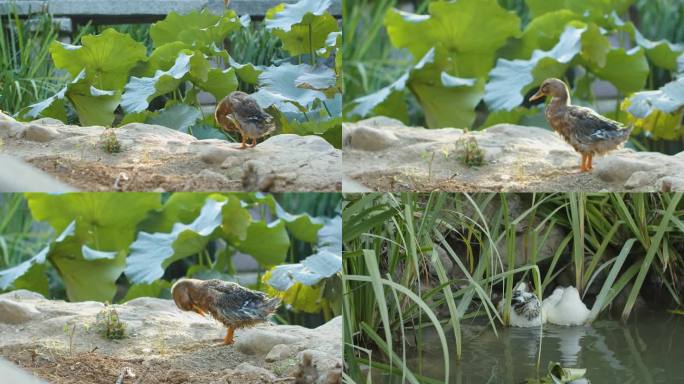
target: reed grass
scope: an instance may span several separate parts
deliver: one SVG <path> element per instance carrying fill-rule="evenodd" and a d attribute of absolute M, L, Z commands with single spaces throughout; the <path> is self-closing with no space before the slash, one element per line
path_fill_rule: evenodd
<path fill-rule="evenodd" d="M 448 382 L 450 364 L 464 355 L 462 322 L 480 319 L 495 332 L 507 323 L 513 286 L 520 279 L 532 279 L 535 292 L 540 298 L 563 281 L 569 281 L 578 287 L 591 310 L 590 321 L 609 314 L 610 309 L 618 307 L 622 321 L 628 321 L 639 295 L 654 281 L 659 281 L 670 295 L 671 308 L 662 308 L 677 313 L 682 311 L 681 296 L 684 286 L 684 205 L 681 194 L 495 194 L 402 193 L 346 195 L 343 204 L 343 298 L 345 357 L 348 364 L 346 382 L 371 382 L 380 378 L 405 382 Z M 420 363 L 423 352 L 421 330 L 435 330 L 445 363 L 443 375 L 427 378 Z M 498 314 L 493 298 L 496 294 L 505 300 L 503 315 Z M 418 363 L 409 364 L 407 356 L 418 357 Z M 550 245 L 558 247 L 551 252 L 543 247 Z"/>

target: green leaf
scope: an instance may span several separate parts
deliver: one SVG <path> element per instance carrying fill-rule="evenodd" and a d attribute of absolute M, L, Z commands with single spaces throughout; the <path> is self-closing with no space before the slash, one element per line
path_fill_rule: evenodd
<path fill-rule="evenodd" d="M 200 49 L 205 49 L 208 55 L 208 48 L 212 43 L 218 45 L 227 37 L 230 32 L 237 30 L 241 28 L 241 23 L 234 10 L 228 10 L 222 15 L 215 15 L 209 10 L 205 8 L 200 11 L 193 11 L 184 15 L 181 15 L 175 12 L 170 13 L 162 20 L 153 24 L 150 28 L 150 35 L 156 48 L 165 44 L 177 42 L 181 42 Z"/>
<path fill-rule="evenodd" d="M 141 78 L 132 76 L 130 81 L 125 87 L 125 92 L 122 97 L 121 104 L 123 108 L 127 113 L 144 111 L 148 106 L 150 102 L 154 97 L 171 92 L 176 89 L 181 82 L 183 78 L 190 70 L 190 62 L 191 56 L 181 52 L 178 56 L 173 67 L 167 71 L 157 70 L 153 77 L 149 77 Z"/>
<path fill-rule="evenodd" d="M 638 118 L 645 118 L 657 111 L 661 111 L 667 113 L 671 113 L 675 112 L 684 106 L 684 76 L 667 84 L 656 91 L 647 91 L 634 93 L 629 99 L 629 103 L 623 107 L 634 116 Z"/>
<path fill-rule="evenodd" d="M 475 119 L 475 108 L 482 98 L 484 89 L 484 80 L 459 78 L 440 70 L 439 66 L 434 63 L 434 53 L 432 49 L 410 74 L 409 86 L 416 96 L 423 108 L 428 128 L 457 127 L 470 127 Z"/>
<path fill-rule="evenodd" d="M 587 62 L 594 63 L 597 67 L 602 68 L 606 67 L 608 53 L 611 49 L 610 41 L 601 33 L 600 29 L 596 24 L 590 23 L 587 27 L 586 32 L 582 34 L 582 44 L 581 55 Z"/>
<path fill-rule="evenodd" d="M 243 81 L 249 84 L 257 84 L 259 76 L 263 71 L 263 67 L 255 66 L 251 63 L 243 64 L 238 63 L 231 57 L 229 57 L 229 63 L 232 68 L 234 68 L 239 78 Z"/>
<path fill-rule="evenodd" d="M 334 92 L 336 92 L 336 88 L 337 80 L 335 71 L 323 65 L 317 65 L 309 72 L 304 73 L 295 79 L 295 86 L 299 88 L 309 89 L 322 91 L 329 97 L 333 97 Z"/>
<path fill-rule="evenodd" d="M 244 241 L 234 244 L 237 249 L 252 256 L 260 263 L 267 266 L 280 264 L 285 261 L 290 244 L 289 238 L 286 229 L 286 224 L 284 220 L 280 219 L 268 224 L 264 221 L 255 221 L 251 222 L 247 229 L 247 235 Z"/>
<path fill-rule="evenodd" d="M 417 15 L 393 9 L 386 14 L 385 23 L 388 34 L 393 45 L 398 48 L 407 48 L 416 59 L 424 57 L 433 47 L 440 58 L 439 65 L 445 72 L 461 77 L 481 77 L 486 75 L 493 66 L 497 50 L 503 46 L 507 39 L 519 35 L 520 21 L 515 14 L 502 8 L 496 0 L 460 0 L 456 2 L 431 2 L 428 9 L 429 15 Z"/>
<path fill-rule="evenodd" d="M 165 268 L 172 262 L 199 252 L 204 249 L 212 234 L 221 224 L 222 219 L 221 210 L 226 203 L 225 201 L 217 201 L 209 197 L 205 202 L 200 213 L 194 221 L 189 224 L 175 223 L 170 233 L 160 232 L 155 233 L 139 232 L 137 239 L 130 246 L 130 254 L 126 260 L 125 273 L 129 280 L 134 283 L 151 283 L 163 276 Z"/>
<path fill-rule="evenodd" d="M 86 83 L 102 90 L 120 90 L 126 83 L 130 71 L 138 62 L 146 59 L 146 50 L 144 45 L 132 39 L 129 35 L 120 33 L 109 27 L 99 35 L 88 35 L 81 37 L 82 46 L 72 45 L 56 41 L 50 45 L 50 52 L 56 67 L 67 70 L 73 77 L 77 77 L 84 68 Z"/>
<path fill-rule="evenodd" d="M 202 118 L 202 112 L 196 107 L 185 104 L 175 104 L 161 110 L 158 114 L 147 119 L 147 123 L 150 124 L 160 125 L 184 132 L 188 132 L 188 128 L 195 124 L 198 120 Z"/>
<path fill-rule="evenodd" d="M 146 232 L 170 232 L 175 223 L 179 222 L 187 224 L 195 220 L 199 214 L 207 199 L 212 194 L 195 192 L 194 193 L 184 192 L 179 192 L 171 194 L 161 207 L 155 210 L 149 211 L 144 220 L 138 224 L 138 230 Z M 214 200 L 221 200 L 218 197 Z"/>
<path fill-rule="evenodd" d="M 342 269 L 342 259 L 341 254 L 336 254 L 326 250 L 322 250 L 304 259 L 301 263 L 281 265 L 274 267 L 271 271 L 270 277 L 266 282 L 274 288 L 280 291 L 286 291 L 297 283 L 309 286 L 314 286 L 324 279 L 340 273 Z"/>
<path fill-rule="evenodd" d="M 258 101 L 263 109 L 274 104 L 281 112 L 299 112 L 300 108 L 303 110 L 311 110 L 316 100 L 327 100 L 326 93 L 317 90 L 301 88 L 296 86 L 297 79 L 305 75 L 314 73 L 314 67 L 307 64 L 294 65 L 289 63 L 285 63 L 279 66 L 265 68 L 259 77 L 259 84 L 261 88 L 252 96 Z"/>
<path fill-rule="evenodd" d="M 130 286 L 125 296 L 120 302 L 127 302 L 136 298 L 143 297 L 160 297 L 163 291 L 171 289 L 171 283 L 165 280 L 156 280 L 149 284 L 134 284 Z"/>
<path fill-rule="evenodd" d="M 68 86 L 63 88 L 54 95 L 44 100 L 31 105 L 19 114 L 27 119 L 34 119 L 40 116 L 57 118 L 61 121 L 66 123 L 67 119 L 65 105 L 66 93 L 68 89 Z M 85 78 L 85 70 L 81 70 L 75 77 L 70 84 L 78 83 Z"/>
<path fill-rule="evenodd" d="M 621 48 L 614 49 L 608 52 L 604 68 L 592 68 L 595 75 L 603 79 L 611 82 L 622 94 L 628 94 L 643 89 L 644 86 L 650 72 L 649 66 L 645 56 L 644 51 L 641 47 L 636 47 L 627 52 Z"/>
<path fill-rule="evenodd" d="M 530 12 L 531 18 L 536 18 L 546 13 L 555 11 L 561 9 L 567 9 L 579 15 L 584 15 L 585 19 L 595 21 L 605 21 L 611 13 L 623 14 L 634 0 L 525 0 Z"/>
<path fill-rule="evenodd" d="M 303 22 L 307 17 L 316 16 L 320 16 L 326 14 L 331 5 L 331 0 L 301 0 L 293 4 L 283 3 L 267 11 L 265 22 L 266 29 L 278 29 L 287 32 L 291 30 L 295 25 Z"/>
<path fill-rule="evenodd" d="M 549 51 L 534 50 L 530 60 L 515 60 L 499 59 L 496 66 L 489 74 L 490 79 L 485 88 L 484 100 L 492 111 L 502 110 L 511 110 L 519 106 L 523 101 L 523 95 L 530 89 L 548 77 L 558 77 L 581 50 L 581 38 L 586 28 L 580 29 L 570 26 L 565 29 L 558 43 Z"/>
<path fill-rule="evenodd" d="M 311 243 L 317 242 L 318 237 L 318 231 L 322 228 L 324 224 L 322 219 L 312 217 L 306 213 L 295 215 L 286 212 L 278 203 L 276 206 L 276 212 L 278 217 L 286 221 L 287 227 L 291 234 L 300 240 Z"/>
<path fill-rule="evenodd" d="M 568 22 L 575 20 L 579 20 L 580 16 L 569 10 L 563 9 L 547 13 L 540 16 L 533 18 L 525 28 L 522 34 L 519 44 L 509 58 L 525 59 L 529 58 L 534 50 L 550 50 L 558 41 Z"/>
<path fill-rule="evenodd" d="M 234 196 L 229 196 L 222 210 L 223 219 L 222 220 L 222 232 L 230 238 L 238 239 L 236 241 L 243 241 L 247 238 L 248 232 L 248 228 L 252 220 L 252 218 L 249 212 L 243 205 L 242 201 L 238 198 Z"/>
<path fill-rule="evenodd" d="M 358 98 L 349 103 L 353 107 L 349 113 L 350 116 L 357 116 L 364 117 L 372 115 L 383 115 L 396 118 L 406 123 L 408 122 L 408 111 L 405 99 L 406 91 L 406 84 L 409 78 L 409 72 L 407 72 L 391 84 L 373 93 Z"/>
<path fill-rule="evenodd" d="M 297 56 L 311 53 L 326 47 L 327 39 L 330 33 L 338 32 L 339 30 L 336 19 L 328 13 L 320 15 L 315 15 L 308 13 L 300 22 L 292 25 L 289 31 L 277 28 L 272 31 L 273 35 L 282 40 L 283 48 L 293 56 Z M 268 18 L 266 24 L 268 29 Z"/>
<path fill-rule="evenodd" d="M 111 127 L 115 117 L 114 112 L 120 103 L 121 95 L 121 91 L 107 91 L 98 89 L 88 84 L 85 79 L 69 85 L 66 95 L 74 107 L 79 118 L 80 124 L 84 126 L 98 125 L 100 126 Z"/>
<path fill-rule="evenodd" d="M 234 68 L 230 68 L 223 70 L 219 68 L 213 68 L 208 71 L 207 81 L 201 82 L 197 84 L 200 88 L 210 93 L 218 100 L 220 100 L 238 88 L 238 82 Z"/>

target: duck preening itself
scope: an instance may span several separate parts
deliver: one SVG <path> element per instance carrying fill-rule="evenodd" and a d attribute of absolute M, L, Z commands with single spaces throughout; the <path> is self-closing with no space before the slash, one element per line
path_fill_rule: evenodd
<path fill-rule="evenodd" d="M 594 154 L 604 154 L 619 147 L 630 137 L 632 126 L 626 128 L 620 123 L 604 117 L 589 108 L 571 105 L 568 88 L 564 82 L 555 78 L 549 78 L 544 81 L 538 91 L 528 100 L 532 101 L 550 95 L 552 98 L 545 111 L 546 118 L 553 129 L 558 133 L 582 156 L 580 168 L 583 172 L 591 170 Z"/>
<path fill-rule="evenodd" d="M 511 308 L 509 315 L 509 325 L 517 327 L 530 327 L 539 326 L 545 322 L 542 310 L 541 304 L 539 299 L 530 289 L 527 283 L 523 282 L 519 282 L 512 291 Z M 503 309 L 506 301 L 502 299 L 498 305 L 499 312 L 503 314 Z"/>
<path fill-rule="evenodd" d="M 264 293 L 243 287 L 238 284 L 214 279 L 205 281 L 194 279 L 181 279 L 174 284 L 171 290 L 174 301 L 178 308 L 185 311 L 194 311 L 203 316 L 208 312 L 215 319 L 227 327 L 227 333 L 224 339 L 224 344 L 232 344 L 234 329 L 251 326 L 267 320 L 277 309 L 280 303 L 280 299 L 267 297 Z"/>
<path fill-rule="evenodd" d="M 569 326 L 582 325 L 587 322 L 590 312 L 581 299 L 578 290 L 572 286 L 566 287 L 557 287 L 550 296 L 543 300 L 542 309 L 545 314 L 547 321 L 552 324 Z"/>
<path fill-rule="evenodd" d="M 276 128 L 273 117 L 264 111 L 258 104 L 254 98 L 244 92 L 234 91 L 220 101 L 215 110 L 215 119 L 220 128 L 227 133 L 232 131 L 241 133 L 242 142 L 241 149 L 247 148 L 246 141 L 252 139 L 251 148 L 257 145 L 257 139 L 272 133 Z"/>

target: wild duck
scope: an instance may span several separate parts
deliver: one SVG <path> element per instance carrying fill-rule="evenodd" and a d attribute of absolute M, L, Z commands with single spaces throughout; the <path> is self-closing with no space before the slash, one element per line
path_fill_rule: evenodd
<path fill-rule="evenodd" d="M 234 283 L 214 279 L 205 281 L 194 279 L 181 279 L 174 284 L 171 290 L 174 301 L 178 308 L 185 311 L 194 311 L 203 316 L 208 312 L 215 319 L 227 327 L 227 333 L 223 340 L 224 344 L 234 344 L 233 335 L 236 328 L 248 327 L 267 320 L 278 308 L 280 300 L 276 298 L 270 298 L 264 293 L 251 290 Z"/>
<path fill-rule="evenodd" d="M 550 296 L 543 300 L 542 309 L 548 322 L 552 324 L 568 326 L 577 325 L 583 325 L 587 321 L 590 312 L 586 305 L 582 302 L 578 291 L 575 287 L 570 286 L 565 288 L 558 286 Z"/>
<path fill-rule="evenodd" d="M 512 291 L 510 318 L 509 325 L 517 327 L 532 327 L 539 326 L 545 322 L 540 301 L 536 295 L 530 291 L 528 284 L 524 282 L 519 282 Z M 498 310 L 502 315 L 505 302 L 502 298 L 498 305 Z"/>
<path fill-rule="evenodd" d="M 589 108 L 571 105 L 568 88 L 564 82 L 555 78 L 549 78 L 544 81 L 538 91 L 528 100 L 532 101 L 547 96 L 552 96 L 551 102 L 546 106 L 545 115 L 550 125 L 582 156 L 580 168 L 583 173 L 592 169 L 593 156 L 597 154 L 604 154 L 619 147 L 628 139 L 631 133 L 632 127 L 625 128 L 622 124 L 602 116 Z"/>
<path fill-rule="evenodd" d="M 239 132 L 242 140 L 241 149 L 247 148 L 246 141 L 252 139 L 251 148 L 257 145 L 257 139 L 265 136 L 273 132 L 276 128 L 273 117 L 264 111 L 258 104 L 254 98 L 244 92 L 234 91 L 220 101 L 215 110 L 215 119 L 217 123 L 223 131 L 228 132 L 234 131 Z"/>

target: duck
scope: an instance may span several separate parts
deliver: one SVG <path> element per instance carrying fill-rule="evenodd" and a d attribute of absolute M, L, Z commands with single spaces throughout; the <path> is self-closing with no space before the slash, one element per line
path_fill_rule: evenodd
<path fill-rule="evenodd" d="M 223 339 L 223 344 L 230 345 L 234 343 L 234 330 L 238 328 L 249 327 L 268 320 L 273 313 L 277 310 L 280 304 L 280 299 L 268 297 L 265 293 L 243 287 L 236 283 L 223 281 L 217 279 L 203 280 L 184 278 L 179 280 L 172 286 L 171 293 L 176 306 L 183 311 L 193 311 L 203 316 L 207 313 L 227 327 L 226 335 Z"/>
<path fill-rule="evenodd" d="M 545 109 L 545 115 L 552 128 L 581 155 L 580 172 L 587 172 L 593 169 L 593 156 L 605 154 L 623 145 L 631 135 L 632 126 L 625 127 L 620 123 L 603 116 L 589 108 L 572 105 L 567 85 L 561 80 L 556 78 L 545 79 L 537 92 L 529 98 L 530 102 L 546 96 L 551 96 L 551 101 Z"/>
<path fill-rule="evenodd" d="M 256 147 L 257 139 L 265 136 L 275 131 L 276 127 L 273 117 L 267 113 L 261 108 L 253 97 L 244 92 L 238 91 L 234 91 L 225 97 L 217 104 L 214 115 L 216 122 L 223 131 L 227 133 L 232 132 L 240 132 L 242 141 L 240 149 L 248 148 L 246 144 L 248 138 L 252 140 L 250 148 Z"/>
<path fill-rule="evenodd" d="M 511 304 L 511 310 L 509 316 L 509 325 L 516 327 L 538 327 L 546 322 L 539 298 L 530 290 L 529 285 L 525 282 L 521 280 L 515 287 L 512 293 Z M 505 300 L 501 300 L 498 304 L 498 312 L 503 315 Z"/>
<path fill-rule="evenodd" d="M 542 311 L 544 312 L 547 322 L 553 324 L 567 326 L 576 326 L 585 324 L 589 317 L 590 311 L 582 301 L 579 294 L 578 290 L 572 286 L 566 287 L 558 287 L 554 289 L 553 293 L 542 302 Z"/>

